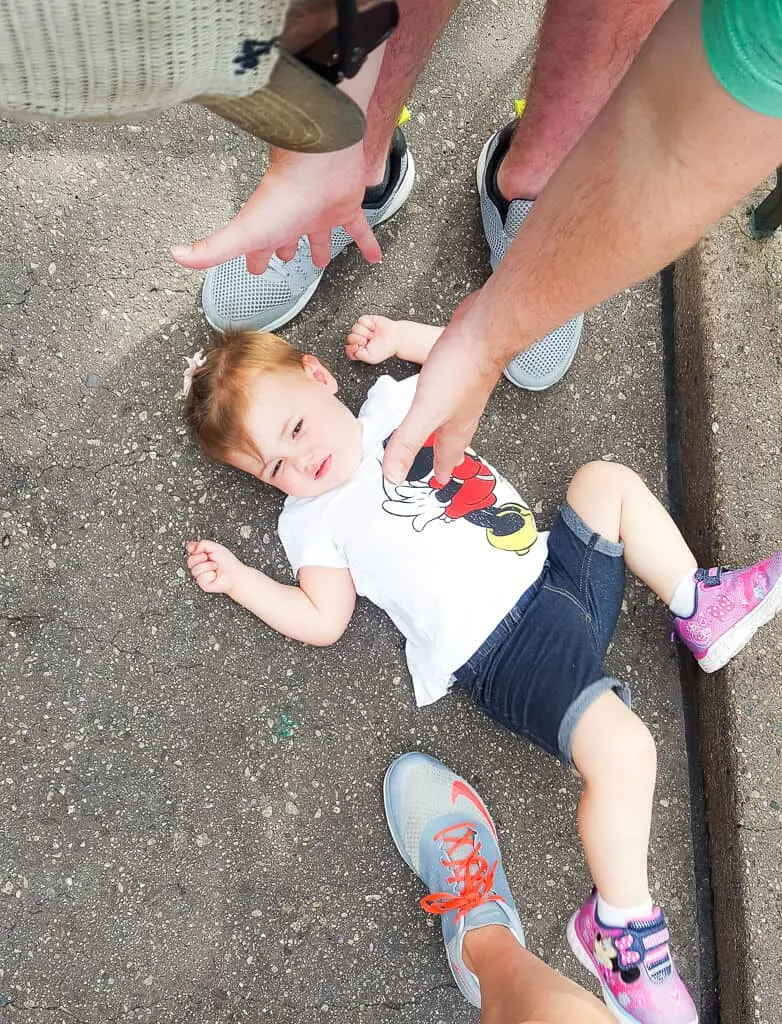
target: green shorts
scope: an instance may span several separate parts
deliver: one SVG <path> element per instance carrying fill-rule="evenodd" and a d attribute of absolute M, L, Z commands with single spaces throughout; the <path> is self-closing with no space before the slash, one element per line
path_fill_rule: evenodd
<path fill-rule="evenodd" d="M 726 91 L 742 104 L 762 114 L 782 118 L 782 0 L 703 0 L 702 35 L 706 54 L 714 75 Z"/>

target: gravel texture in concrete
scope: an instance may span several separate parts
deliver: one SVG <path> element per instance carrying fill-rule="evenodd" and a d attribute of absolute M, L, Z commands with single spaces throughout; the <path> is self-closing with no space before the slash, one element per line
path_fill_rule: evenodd
<path fill-rule="evenodd" d="M 748 236 L 747 203 L 743 204 L 678 264 L 676 276 L 678 388 L 683 460 L 684 499 L 688 536 L 703 564 L 746 565 L 782 548 L 782 488 L 780 484 L 782 433 L 780 406 L 782 367 L 782 239 L 779 235 L 759 243 Z M 721 1012 L 723 1024 L 774 1024 L 782 1019 L 782 978 L 778 950 L 782 937 L 782 885 L 779 860 L 782 807 L 782 619 L 765 627 L 733 662 L 714 676 L 699 675 L 695 688 L 699 711 L 714 893 L 714 912 Z"/>

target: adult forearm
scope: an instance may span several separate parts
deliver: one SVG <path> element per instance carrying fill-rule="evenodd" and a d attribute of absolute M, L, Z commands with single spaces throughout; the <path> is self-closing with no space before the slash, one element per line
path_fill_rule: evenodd
<path fill-rule="evenodd" d="M 399 9 L 399 25 L 387 44 L 378 80 L 367 111 L 367 129 L 363 144 L 369 184 L 375 184 L 377 179 L 382 176 L 392 134 L 402 108 L 413 89 L 417 78 L 459 0 L 397 0 Z"/>
<path fill-rule="evenodd" d="M 660 269 L 696 241 L 718 217 L 767 175 L 782 156 L 782 120 L 757 114 L 732 99 L 713 77 L 701 43 L 699 3 L 677 0 L 651 35 L 638 58 L 600 115 L 550 180 L 497 272 L 484 287 L 484 308 L 492 310 L 493 354 L 501 363 L 571 317 Z"/>
<path fill-rule="evenodd" d="M 386 48 L 388 44 L 384 43 L 370 54 L 359 72 L 351 79 L 343 79 L 338 88 L 352 99 L 366 114 L 372 95 L 376 88 Z M 319 164 L 327 164 L 333 161 L 341 162 L 346 155 L 354 150 L 362 153 L 364 143 L 362 139 L 354 146 L 334 153 L 316 154 L 289 151 L 276 147 L 270 147 L 270 162 L 276 164 L 286 161 L 302 162 L 313 167 L 313 175 L 317 175 Z"/>
<path fill-rule="evenodd" d="M 230 597 L 276 631 L 292 639 L 319 646 L 331 644 L 335 639 L 328 619 L 300 587 L 282 584 L 253 568 L 245 565 L 242 569 L 236 584 L 229 593 Z"/>

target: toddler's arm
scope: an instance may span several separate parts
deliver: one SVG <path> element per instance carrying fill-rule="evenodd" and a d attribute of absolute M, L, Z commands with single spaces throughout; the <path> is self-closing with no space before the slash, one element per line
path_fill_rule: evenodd
<path fill-rule="evenodd" d="M 394 356 L 404 360 L 422 365 L 444 329 L 407 320 L 392 320 L 383 316 L 371 314 L 362 316 L 353 326 L 347 337 L 346 353 L 350 359 L 376 364 Z"/>
<path fill-rule="evenodd" d="M 224 547 L 211 541 L 202 540 L 187 543 L 188 565 L 194 578 L 203 591 L 214 593 L 225 593 L 274 629 L 287 637 L 318 646 L 327 646 L 337 641 L 345 631 L 354 610 L 356 596 L 350 570 L 311 566 L 302 568 L 299 575 L 300 584 L 296 586 L 282 584 L 240 561 Z"/>

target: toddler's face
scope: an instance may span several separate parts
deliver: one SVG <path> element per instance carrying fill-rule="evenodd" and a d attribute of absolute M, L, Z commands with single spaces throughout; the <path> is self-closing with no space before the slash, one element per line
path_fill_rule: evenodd
<path fill-rule="evenodd" d="M 289 370 L 258 377 L 249 406 L 246 426 L 257 454 L 235 453 L 229 461 L 286 494 L 298 497 L 313 497 L 333 489 L 349 480 L 357 471 L 361 455 L 361 428 L 354 416 L 336 396 L 337 384 L 330 372 L 313 356 L 306 355 L 301 370 Z"/>

